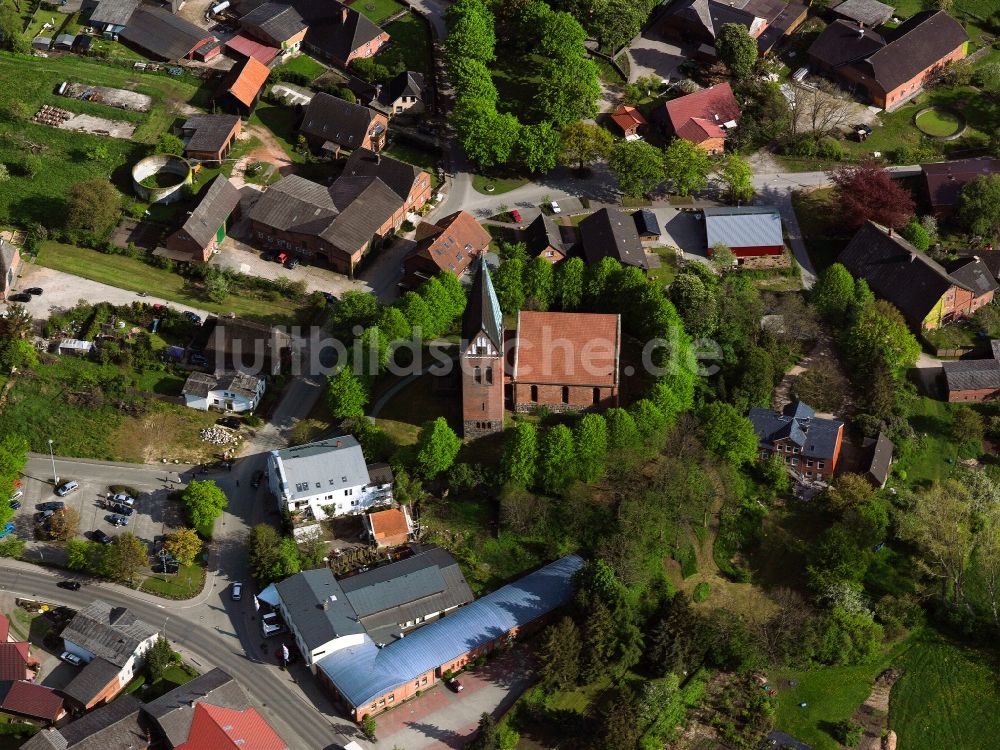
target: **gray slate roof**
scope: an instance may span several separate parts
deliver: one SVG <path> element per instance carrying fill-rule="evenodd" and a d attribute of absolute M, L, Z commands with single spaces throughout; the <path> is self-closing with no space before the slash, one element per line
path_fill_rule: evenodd
<path fill-rule="evenodd" d="M 203 248 L 208 246 L 240 202 L 241 192 L 228 178 L 221 174 L 215 177 L 204 191 L 197 206 L 186 219 L 181 229 Z"/>
<path fill-rule="evenodd" d="M 285 42 L 308 27 L 300 14 L 293 6 L 282 3 L 267 2 L 259 6 L 238 20 L 241 26 L 252 26 L 258 28 L 268 36 L 279 42 Z"/>
<path fill-rule="evenodd" d="M 946 385 L 946 389 L 949 393 L 962 391 L 979 390 L 1000 390 L 1000 363 L 996 358 L 987 359 L 947 361 L 942 362 Z"/>
<path fill-rule="evenodd" d="M 170 747 L 176 747 L 187 741 L 194 715 L 194 704 L 200 702 L 240 711 L 251 707 L 248 697 L 233 677 L 218 667 L 174 689 L 145 705 L 144 710 L 159 727 L 169 742 Z"/>
<path fill-rule="evenodd" d="M 633 219 L 640 235 L 661 235 L 661 230 L 660 225 L 655 213 L 650 209 L 638 209 L 633 214 Z"/>
<path fill-rule="evenodd" d="M 869 68 L 878 84 L 886 91 L 890 91 L 912 79 L 969 39 L 962 25 L 946 13 L 929 11 L 911 17 L 896 31 L 892 39 L 887 45 L 867 58 L 865 67 Z"/>
<path fill-rule="evenodd" d="M 404 96 L 416 97 L 418 101 L 423 98 L 424 78 L 422 74 L 411 71 L 403 71 L 390 80 L 383 90 L 383 101 L 387 104 L 391 103 Z"/>
<path fill-rule="evenodd" d="M 605 257 L 612 257 L 624 264 L 646 269 L 648 264 L 634 221 L 630 215 L 614 208 L 603 208 L 582 220 L 578 227 L 582 242 L 585 257 L 588 264 L 595 264 Z"/>
<path fill-rule="evenodd" d="M 89 703 L 114 680 L 117 680 L 121 667 L 112 663 L 104 658 L 98 657 L 86 664 L 62 690 L 63 694 L 85 706 Z"/>
<path fill-rule="evenodd" d="M 524 231 L 524 240 L 528 253 L 534 256 L 550 247 L 565 254 L 564 244 L 562 240 L 560 230 L 554 219 L 549 215 L 542 213 L 528 225 Z"/>
<path fill-rule="evenodd" d="M 880 486 L 884 486 L 890 470 L 894 451 L 894 444 L 884 433 L 880 432 L 875 440 L 870 440 L 866 446 L 868 450 L 867 459 L 867 474 Z"/>
<path fill-rule="evenodd" d="M 148 53 L 152 57 L 167 61 L 177 60 L 182 58 L 198 46 L 205 39 L 213 35 L 209 32 L 194 25 L 180 17 L 158 7 L 142 6 L 134 12 L 125 28 L 120 34 L 120 38 Z"/>
<path fill-rule="evenodd" d="M 237 115 L 223 114 L 197 114 L 189 117 L 182 126 L 183 131 L 194 130 L 185 149 L 191 151 L 217 152 L 224 146 L 228 137 L 240 119 Z"/>
<path fill-rule="evenodd" d="M 503 346 L 503 318 L 498 299 L 495 292 L 485 256 L 481 256 L 463 318 L 462 341 L 464 346 L 483 331 L 499 352 Z"/>
<path fill-rule="evenodd" d="M 781 218 L 777 208 L 752 206 L 741 207 L 708 207 L 703 209 L 708 248 L 720 243 L 735 249 L 744 247 L 777 246 L 783 245 Z"/>
<path fill-rule="evenodd" d="M 295 629 L 310 650 L 343 636 L 364 634 L 365 628 L 357 621 L 354 611 L 331 570 L 325 567 L 319 569 L 304 571 L 275 584 L 276 589 Z"/>
<path fill-rule="evenodd" d="M 147 743 L 145 725 L 140 713 L 141 704 L 132 694 L 123 694 L 109 704 L 100 707 L 69 723 L 61 729 L 47 729 L 37 734 L 21 746 L 22 750 L 116 750 L 120 748 L 145 747 Z"/>
<path fill-rule="evenodd" d="M 370 478 L 361 446 L 353 436 L 345 435 L 272 452 L 275 457 L 280 460 L 283 473 L 288 483 L 292 499 L 323 493 L 329 493 L 347 488 L 369 485 Z"/>
<path fill-rule="evenodd" d="M 827 26 L 808 49 L 808 56 L 833 69 L 857 60 L 862 60 L 885 46 L 885 40 L 881 35 L 870 29 L 864 29 L 863 35 L 856 24 L 840 19 Z"/>
<path fill-rule="evenodd" d="M 583 559 L 570 554 L 490 594 L 381 648 L 368 638 L 361 645 L 339 650 L 320 659 L 317 664 L 348 702 L 359 707 L 424 673 L 491 641 L 512 629 L 534 621 L 567 602 L 574 593 L 573 575 L 583 566 Z"/>
<path fill-rule="evenodd" d="M 139 0 L 100 0 L 89 16 L 89 22 L 96 24 L 103 24 L 115 26 L 125 26 L 136 9 L 139 5 Z"/>
<path fill-rule="evenodd" d="M 834 15 L 855 21 L 863 22 L 867 26 L 873 27 L 881 25 L 891 18 L 894 10 L 892 6 L 887 5 L 876 0 L 845 0 L 831 8 Z"/>
<path fill-rule="evenodd" d="M 218 376 L 211 374 L 199 372 L 192 372 L 186 380 L 182 390 L 182 394 L 200 397 L 205 397 L 212 391 L 218 390 L 232 392 L 251 398 L 255 396 L 260 382 L 260 378 L 243 372 L 232 372 L 224 373 Z"/>
<path fill-rule="evenodd" d="M 424 170 L 418 167 L 384 155 L 378 155 L 368 149 L 357 149 L 352 152 L 345 165 L 341 176 L 377 177 L 398 195 L 400 199 L 405 200 L 409 195 L 416 181 Z"/>
<path fill-rule="evenodd" d="M 978 257 L 960 259 L 948 264 L 947 268 L 952 278 L 960 285 L 972 291 L 977 297 L 997 289 L 998 284 L 994 276 L 985 263 Z"/>
<path fill-rule="evenodd" d="M 303 134 L 332 142 L 346 148 L 353 149 L 360 148 L 373 122 L 379 114 L 364 105 L 352 103 L 321 91 L 315 95 L 306 108 L 300 130 Z"/>
<path fill-rule="evenodd" d="M 63 639 L 71 641 L 76 644 L 120 667 L 134 654 L 142 642 L 153 636 L 158 632 L 157 628 L 139 619 L 125 607 L 115 607 L 101 599 L 95 599 L 86 608 L 79 610 L 62 633 Z"/>
<path fill-rule="evenodd" d="M 294 0 L 294 5 L 309 26 L 305 38 L 305 44 L 316 48 L 321 54 L 342 62 L 347 60 L 351 52 L 362 47 L 382 34 L 382 29 L 361 13 L 335 0 Z M 341 19 L 346 9 L 346 21 Z"/>
<path fill-rule="evenodd" d="M 751 408 L 748 415 L 761 444 L 770 448 L 777 440 L 788 439 L 800 448 L 802 456 L 827 459 L 832 459 L 837 448 L 837 438 L 845 423 L 838 420 L 816 417 L 813 409 L 802 402 L 798 401 L 790 404 L 780 413 L 758 407 Z"/>

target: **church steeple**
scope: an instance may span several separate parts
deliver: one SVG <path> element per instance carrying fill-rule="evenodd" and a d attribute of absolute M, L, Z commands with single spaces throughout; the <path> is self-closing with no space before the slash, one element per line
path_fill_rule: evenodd
<path fill-rule="evenodd" d="M 464 344 L 471 342 L 480 332 L 485 334 L 498 352 L 503 347 L 503 321 L 501 309 L 491 279 L 485 256 L 481 255 L 463 321 L 462 339 Z"/>
<path fill-rule="evenodd" d="M 504 411 L 504 338 L 502 313 L 485 259 L 481 257 L 478 266 L 463 320 L 461 360 L 462 399 L 463 403 L 463 429 L 465 437 L 474 437 L 502 431 Z"/>

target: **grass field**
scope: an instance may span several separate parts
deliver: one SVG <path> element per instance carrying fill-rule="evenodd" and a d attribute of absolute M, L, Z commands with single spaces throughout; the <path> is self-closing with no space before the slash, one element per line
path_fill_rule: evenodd
<path fill-rule="evenodd" d="M 395 0 L 354 0 L 349 4 L 352 9 L 366 16 L 377 25 L 399 12 L 406 10 L 405 6 Z"/>
<path fill-rule="evenodd" d="M 432 189 L 436 189 L 441 183 L 437 170 L 441 162 L 441 156 L 431 151 L 408 144 L 396 141 L 383 151 L 386 155 L 419 167 L 427 171 L 430 176 Z"/>
<path fill-rule="evenodd" d="M 282 70 L 296 72 L 306 76 L 312 81 L 327 72 L 327 68 L 323 65 L 308 55 L 301 53 L 292 58 L 281 66 Z"/>
<path fill-rule="evenodd" d="M 431 74 L 431 39 L 429 27 L 423 19 L 412 12 L 387 25 L 385 29 L 390 35 L 389 45 L 377 54 L 375 60 L 392 68 L 400 62 L 405 69 L 422 73 L 426 76 Z"/>
<path fill-rule="evenodd" d="M 122 256 L 109 256 L 93 250 L 49 241 L 41 245 L 37 262 L 41 265 L 128 290 L 152 292 L 165 299 L 194 306 L 218 314 L 234 313 L 241 317 L 278 324 L 289 324 L 295 321 L 297 309 L 288 301 L 273 301 L 232 294 L 222 303 L 214 303 L 204 295 L 203 290 L 178 274 L 151 266 L 139 260 Z"/>
<path fill-rule="evenodd" d="M 915 124 L 919 130 L 931 136 L 938 137 L 946 137 L 954 135 L 962 127 L 963 121 L 959 116 L 946 110 L 938 109 L 932 109 L 915 116 Z"/>
<path fill-rule="evenodd" d="M 185 566 L 181 566 L 176 575 L 155 574 L 148 577 L 142 582 L 140 588 L 144 591 L 168 598 L 177 600 L 188 599 L 197 595 L 202 589 L 205 579 L 205 568 L 197 563 Z"/>
<path fill-rule="evenodd" d="M 272 105 L 261 100 L 250 119 L 248 123 L 261 126 L 271 131 L 275 138 L 293 161 L 302 162 L 305 158 L 294 149 L 298 137 L 295 132 L 296 116 L 294 108 Z"/>
<path fill-rule="evenodd" d="M 472 178 L 473 188 L 478 192 L 489 195 L 499 195 L 523 186 L 528 183 L 529 179 L 521 177 L 505 177 L 475 173 Z M 492 186 L 494 190 L 487 190 L 487 186 Z"/>
<path fill-rule="evenodd" d="M 648 273 L 649 277 L 658 283 L 665 286 L 671 283 L 677 274 L 678 270 L 677 263 L 677 254 L 673 248 L 661 247 L 653 249 L 660 260 L 661 266 L 658 268 L 650 269 Z"/>
<path fill-rule="evenodd" d="M 917 400 L 911 410 L 910 422 L 918 437 L 915 449 L 908 458 L 894 468 L 897 473 L 901 470 L 906 472 L 907 481 L 912 484 L 942 480 L 951 475 L 959 455 L 958 447 L 952 439 L 950 434 L 953 417 L 951 404 L 924 397 Z"/>

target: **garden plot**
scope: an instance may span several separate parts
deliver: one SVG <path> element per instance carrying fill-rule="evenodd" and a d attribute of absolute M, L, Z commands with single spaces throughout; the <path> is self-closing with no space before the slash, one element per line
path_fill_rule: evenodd
<path fill-rule="evenodd" d="M 131 139 L 136 129 L 135 125 L 127 122 L 117 121 L 85 114 L 77 114 L 48 105 L 43 105 L 32 118 L 32 122 L 66 130 L 127 140 Z"/>
<path fill-rule="evenodd" d="M 150 111 L 153 102 L 152 97 L 128 90 L 70 82 L 64 82 L 59 89 L 59 93 L 65 97 L 100 103 L 128 111 L 145 112 Z"/>

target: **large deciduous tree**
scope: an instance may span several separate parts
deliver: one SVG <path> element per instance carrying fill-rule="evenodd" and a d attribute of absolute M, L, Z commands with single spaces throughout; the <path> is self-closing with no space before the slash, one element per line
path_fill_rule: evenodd
<path fill-rule="evenodd" d="M 132 584 L 136 573 L 148 563 L 148 550 L 145 544 L 129 531 L 116 536 L 106 551 L 103 558 L 104 573 L 108 577 L 116 581 Z"/>
<path fill-rule="evenodd" d="M 1000 232 L 1000 173 L 987 176 L 981 176 L 963 187 L 959 196 L 957 208 L 957 218 L 968 230 L 974 234 L 992 239 Z"/>
<path fill-rule="evenodd" d="M 604 417 L 600 414 L 592 413 L 583 416 L 576 424 L 573 433 L 579 477 L 586 482 L 594 482 L 603 475 L 608 447 L 607 425 Z"/>
<path fill-rule="evenodd" d="M 609 159 L 609 167 L 625 196 L 637 198 L 652 191 L 666 179 L 663 154 L 653 146 L 643 141 L 623 141 L 614 144 Z"/>
<path fill-rule="evenodd" d="M 92 179 L 73 185 L 70 189 L 66 207 L 65 220 L 66 228 L 75 231 L 83 231 L 102 236 L 110 231 L 118 221 L 122 206 L 121 195 L 111 183 L 102 179 Z"/>
<path fill-rule="evenodd" d="M 708 450 L 738 467 L 755 460 L 758 449 L 758 440 L 752 424 L 746 417 L 729 404 L 716 401 L 705 406 L 701 413 L 702 427 L 702 438 L 705 446 Z"/>
<path fill-rule="evenodd" d="M 718 57 L 734 77 L 740 80 L 746 79 L 751 76 L 758 57 L 758 48 L 757 41 L 751 36 L 747 27 L 737 23 L 725 23 L 721 28 L 716 38 L 715 45 Z"/>
<path fill-rule="evenodd" d="M 213 522 L 223 511 L 228 505 L 228 499 L 224 491 L 213 480 L 192 480 L 180 497 L 185 507 L 192 525 L 197 529 Z"/>
<path fill-rule="evenodd" d="M 670 181 L 674 192 L 682 196 L 704 189 L 707 185 L 708 177 L 712 168 L 711 161 L 706 151 L 692 143 L 682 138 L 674 138 L 667 147 L 663 156 L 663 160 L 666 176 Z"/>
<path fill-rule="evenodd" d="M 849 228 L 857 228 L 870 220 L 887 227 L 898 228 L 904 226 L 914 214 L 914 202 L 910 193 L 893 180 L 889 172 L 871 160 L 856 166 L 839 166 L 828 173 L 835 186 L 835 198 L 843 221 Z"/>
<path fill-rule="evenodd" d="M 848 311 L 855 304 L 855 281 L 847 269 L 841 263 L 834 263 L 821 273 L 811 293 L 811 299 L 820 315 L 826 320 L 834 323 L 843 321 Z"/>
<path fill-rule="evenodd" d="M 538 441 L 537 430 L 534 424 L 522 421 L 517 423 L 507 439 L 502 456 L 501 463 L 504 478 L 509 481 L 522 487 L 531 487 L 534 483 L 536 474 L 538 458 Z"/>
<path fill-rule="evenodd" d="M 728 195 L 730 202 L 749 202 L 754 196 L 753 171 L 748 161 L 737 154 L 731 154 L 726 159 L 720 175 L 727 188 Z"/>
<path fill-rule="evenodd" d="M 572 433 L 566 425 L 556 425 L 548 430 L 541 441 L 537 481 L 543 491 L 551 495 L 561 495 L 575 476 L 575 448 Z"/>
<path fill-rule="evenodd" d="M 556 268 L 555 285 L 555 302 L 562 311 L 573 311 L 579 308 L 582 302 L 585 265 L 582 259 L 578 257 L 572 257 L 558 264 Z"/>
<path fill-rule="evenodd" d="M 668 290 L 670 299 L 684 323 L 684 328 L 694 337 L 708 336 L 715 329 L 718 318 L 718 307 L 714 290 L 706 286 L 700 275 L 685 272 L 678 275 L 671 284 Z"/>
<path fill-rule="evenodd" d="M 609 131 L 596 125 L 580 121 L 569 124 L 563 128 L 560 137 L 560 161 L 567 166 L 576 167 L 579 171 L 583 171 L 587 164 L 607 158 L 611 151 L 613 143 L 612 137 Z"/>
<path fill-rule="evenodd" d="M 448 469 L 452 464 L 461 446 L 461 441 L 448 424 L 444 417 L 439 417 L 434 420 L 425 424 L 420 431 L 416 447 L 417 451 L 417 463 L 424 478 L 432 479 Z"/>
<path fill-rule="evenodd" d="M 202 549 L 202 541 L 194 530 L 189 528 L 179 528 L 167 534 L 163 548 L 182 564 L 187 565 L 193 562 Z"/>

